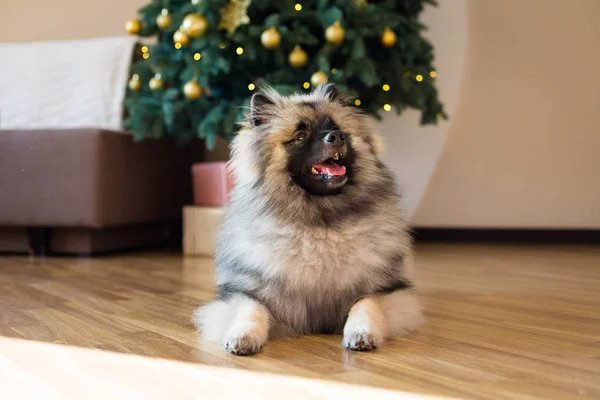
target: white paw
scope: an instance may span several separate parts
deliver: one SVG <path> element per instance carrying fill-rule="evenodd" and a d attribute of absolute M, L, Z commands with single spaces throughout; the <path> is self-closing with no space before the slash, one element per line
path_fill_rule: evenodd
<path fill-rule="evenodd" d="M 373 350 L 380 346 L 382 339 L 372 333 L 367 329 L 356 329 L 345 333 L 343 339 L 343 343 L 344 347 L 350 350 L 357 351 L 368 351 Z"/>
<path fill-rule="evenodd" d="M 243 322 L 229 329 L 222 342 L 223 347 L 229 352 L 235 355 L 249 355 L 254 354 L 260 351 L 267 340 L 267 334 L 261 326 L 251 323 Z"/>
<path fill-rule="evenodd" d="M 244 334 L 240 335 L 226 338 L 223 344 L 224 349 L 234 355 L 242 356 L 254 354 L 260 351 L 263 347 L 263 343 L 255 339 L 256 338 L 249 334 Z"/>

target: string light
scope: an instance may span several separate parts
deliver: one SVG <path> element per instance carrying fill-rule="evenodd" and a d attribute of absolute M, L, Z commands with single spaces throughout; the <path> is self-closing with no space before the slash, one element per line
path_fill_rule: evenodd
<path fill-rule="evenodd" d="M 295 10 L 297 11 L 301 11 L 302 9 L 302 5 L 298 3 L 296 4 L 295 5 Z"/>
<path fill-rule="evenodd" d="M 226 45 L 222 43 L 218 46 L 222 49 L 225 49 Z"/>
<path fill-rule="evenodd" d="M 361 101 L 360 99 L 356 99 L 354 102 L 354 103 L 356 106 L 360 106 L 361 105 Z"/>
<path fill-rule="evenodd" d="M 248 86 L 248 89 L 251 91 L 255 90 L 256 87 L 254 83 L 250 83 Z"/>
<path fill-rule="evenodd" d="M 390 86 L 388 84 L 384 84 L 382 87 L 383 91 L 387 91 L 386 92 L 390 90 Z"/>
<path fill-rule="evenodd" d="M 150 55 L 148 54 L 150 53 L 143 53 L 142 57 L 144 58 L 142 59 L 148 59 Z"/>
<path fill-rule="evenodd" d="M 180 42 L 176 42 L 178 43 L 174 43 L 176 44 L 174 45 L 176 49 L 181 49 L 182 45 Z"/>
<path fill-rule="evenodd" d="M 332 68 L 331 70 L 332 74 L 336 74 L 338 72 L 336 68 Z"/>
<path fill-rule="evenodd" d="M 429 74 L 431 78 L 436 78 L 437 74 L 435 71 L 431 71 Z"/>
<path fill-rule="evenodd" d="M 390 104 L 384 104 L 383 109 L 387 112 L 391 111 L 392 108 Z"/>
<path fill-rule="evenodd" d="M 141 48 L 141 52 L 143 53 L 147 53 L 149 50 L 150 49 L 146 46 L 142 46 Z"/>
<path fill-rule="evenodd" d="M 415 78 L 417 82 L 419 82 L 423 81 L 423 76 L 421 74 L 417 74 Z"/>
<path fill-rule="evenodd" d="M 236 52 L 238 55 L 242 55 L 244 51 L 242 47 L 238 47 L 236 50 Z"/>
<path fill-rule="evenodd" d="M 201 59 L 202 55 L 199 53 L 195 53 L 193 57 L 195 61 L 199 61 Z"/>
<path fill-rule="evenodd" d="M 305 89 L 309 89 L 310 87 L 310 83 L 308 82 L 304 82 L 303 87 Z"/>

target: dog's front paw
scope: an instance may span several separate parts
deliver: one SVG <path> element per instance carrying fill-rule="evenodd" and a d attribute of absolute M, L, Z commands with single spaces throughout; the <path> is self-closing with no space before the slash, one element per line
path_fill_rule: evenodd
<path fill-rule="evenodd" d="M 264 342 L 257 333 L 250 330 L 237 330 L 235 331 L 230 331 L 223 341 L 223 347 L 231 354 L 242 356 L 255 354 L 262 349 Z"/>
<path fill-rule="evenodd" d="M 242 337 L 231 338 L 226 341 L 223 346 L 229 353 L 240 356 L 252 355 L 258 352 L 262 349 L 262 345 L 255 342 L 248 336 L 240 336 Z"/>
<path fill-rule="evenodd" d="M 350 350 L 357 351 L 368 351 L 373 350 L 379 347 L 381 341 L 369 332 L 365 330 L 360 330 L 353 332 L 348 332 L 344 334 L 343 343 L 344 347 Z"/>

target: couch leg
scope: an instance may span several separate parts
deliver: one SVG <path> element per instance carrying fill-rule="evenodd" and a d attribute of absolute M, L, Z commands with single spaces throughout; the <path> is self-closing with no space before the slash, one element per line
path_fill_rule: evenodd
<path fill-rule="evenodd" d="M 48 243 L 49 245 L 49 229 L 45 228 L 28 228 L 27 231 L 29 243 L 29 251 L 30 255 L 35 256 L 44 256 L 49 254 Z"/>

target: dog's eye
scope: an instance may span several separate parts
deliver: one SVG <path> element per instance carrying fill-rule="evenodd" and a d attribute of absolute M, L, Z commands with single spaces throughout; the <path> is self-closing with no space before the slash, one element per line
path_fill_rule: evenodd
<path fill-rule="evenodd" d="M 307 137 L 307 135 L 305 133 L 301 132 L 297 134 L 295 138 L 298 141 L 304 141 Z"/>

